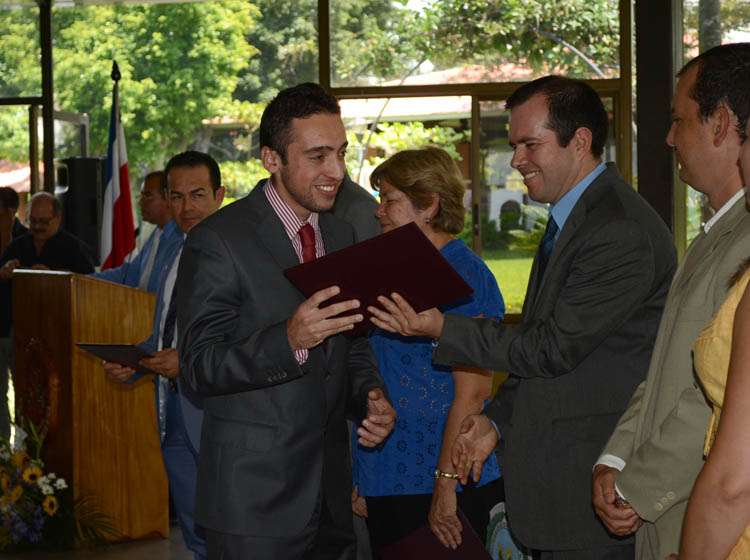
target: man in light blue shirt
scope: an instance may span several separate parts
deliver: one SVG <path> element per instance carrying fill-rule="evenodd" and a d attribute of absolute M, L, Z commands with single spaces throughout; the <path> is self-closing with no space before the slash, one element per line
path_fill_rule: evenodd
<path fill-rule="evenodd" d="M 586 83 L 550 75 L 518 88 L 505 103 L 510 112 L 509 144 L 515 152 L 510 164 L 522 174 L 530 199 L 551 205 L 547 228 L 534 260 L 520 324 L 509 324 L 429 310 L 417 314 L 397 298 L 381 301 L 390 313 L 378 311 L 375 325 L 406 334 L 434 337 L 433 363 L 449 366 L 471 366 L 510 373 L 482 414 L 466 417 L 452 450 L 452 462 L 462 483 L 467 483 L 471 469 L 475 483 L 479 479 L 483 462 L 497 447 L 504 481 L 507 511 L 514 537 L 528 548 L 539 551 L 540 560 L 633 560 L 633 538 L 620 539 L 608 533 L 591 506 L 591 467 L 639 383 L 645 378 L 662 310 L 676 264 L 676 254 L 669 230 L 650 206 L 621 177 L 614 164 L 601 162 L 607 137 L 608 115 L 597 93 Z"/>
<path fill-rule="evenodd" d="M 143 220 L 157 226 L 136 255 L 119 267 L 106 270 L 93 274 L 94 277 L 156 293 L 159 287 L 161 275 L 165 273 L 170 263 L 168 256 L 172 253 L 171 249 L 182 241 L 182 233 L 172 218 L 172 212 L 166 196 L 164 171 L 156 171 L 150 173 L 145 177 L 141 192 L 140 205 Z"/>

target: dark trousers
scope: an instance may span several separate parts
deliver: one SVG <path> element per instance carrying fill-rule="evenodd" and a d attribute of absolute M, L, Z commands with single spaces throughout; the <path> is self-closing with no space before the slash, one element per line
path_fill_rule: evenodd
<path fill-rule="evenodd" d="M 374 558 L 379 558 L 378 551 L 384 547 L 406 536 L 428 522 L 427 518 L 432 500 L 432 494 L 419 494 L 417 495 L 405 495 L 374 497 L 366 497 L 368 513 L 367 524 Z M 485 543 L 490 510 L 497 503 L 504 500 L 502 478 L 478 488 L 471 484 L 457 494 L 458 507 L 462 510 L 480 539 Z"/>
<path fill-rule="evenodd" d="M 195 496 L 197 484 L 197 468 L 198 458 L 188 441 L 188 437 L 185 431 L 179 402 L 180 396 L 175 392 L 169 389 L 167 397 L 166 432 L 164 441 L 162 445 L 162 453 L 167 474 L 171 495 L 186 547 L 193 551 L 195 560 L 206 560 L 206 543 L 204 537 L 203 529 L 195 524 L 194 518 L 195 504 Z"/>
<path fill-rule="evenodd" d="M 351 525 L 341 527 L 334 522 L 322 497 L 310 522 L 301 534 L 285 538 L 270 538 L 228 534 L 206 529 L 208 560 L 356 560 L 356 542 Z M 352 519 L 346 519 L 350 523 Z"/>

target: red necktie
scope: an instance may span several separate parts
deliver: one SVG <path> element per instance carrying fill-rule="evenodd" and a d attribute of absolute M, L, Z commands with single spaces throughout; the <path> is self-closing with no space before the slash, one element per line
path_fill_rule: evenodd
<path fill-rule="evenodd" d="M 309 224 L 304 224 L 299 231 L 299 235 L 301 240 L 302 250 L 302 262 L 308 262 L 316 258 L 315 241 L 315 233 L 313 227 Z"/>

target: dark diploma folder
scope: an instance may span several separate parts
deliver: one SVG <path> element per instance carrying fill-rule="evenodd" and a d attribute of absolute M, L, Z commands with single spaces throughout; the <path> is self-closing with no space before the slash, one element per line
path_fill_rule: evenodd
<path fill-rule="evenodd" d="M 428 559 L 433 560 L 491 560 L 491 556 L 486 552 L 485 547 L 461 510 L 458 508 L 458 516 L 463 528 L 461 532 L 462 544 L 455 550 L 444 547 L 432 532 L 428 524 L 423 525 L 408 535 L 380 550 L 379 555 L 382 560 Z"/>
<path fill-rule="evenodd" d="M 147 357 L 152 357 L 149 353 L 136 346 L 128 344 L 111 344 L 89 343 L 76 343 L 77 346 L 90 353 L 109 362 L 118 363 L 135 369 L 136 373 L 145 375 L 150 374 L 156 375 L 157 373 L 139 364 L 140 360 Z"/>
<path fill-rule="evenodd" d="M 358 334 L 375 327 L 369 320 L 371 315 L 367 310 L 368 306 L 381 307 L 376 298 L 381 295 L 389 296 L 393 291 L 404 297 L 417 312 L 449 303 L 470 296 L 474 292 L 414 222 L 322 257 L 285 270 L 284 274 L 307 297 L 320 290 L 335 285 L 341 287 L 341 292 L 329 300 L 325 305 L 352 299 L 360 300 L 360 307 L 342 315 L 360 313 L 364 314 L 364 320 L 355 324 L 349 334 Z"/>

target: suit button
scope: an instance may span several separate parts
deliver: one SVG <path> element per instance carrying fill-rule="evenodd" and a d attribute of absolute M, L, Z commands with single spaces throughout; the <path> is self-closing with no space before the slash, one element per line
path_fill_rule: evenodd
<path fill-rule="evenodd" d="M 667 497 L 662 497 L 660 500 L 660 502 L 661 504 L 666 506 L 668 504 L 669 500 Z"/>
<path fill-rule="evenodd" d="M 666 497 L 670 500 L 674 500 L 676 496 L 674 492 L 670 491 L 668 493 L 667 491 Z"/>
<path fill-rule="evenodd" d="M 658 502 L 654 504 L 654 509 L 657 511 L 662 511 L 664 507 L 661 503 Z"/>

